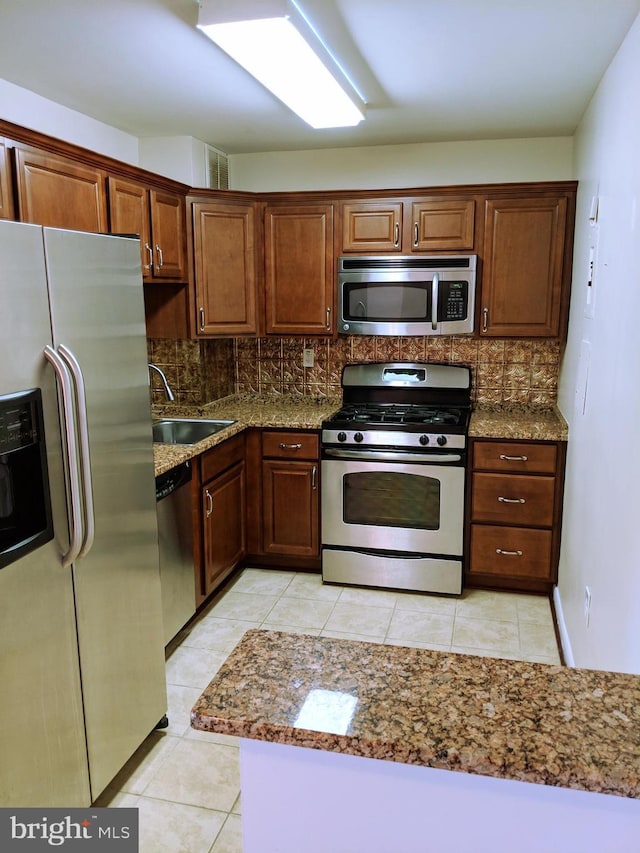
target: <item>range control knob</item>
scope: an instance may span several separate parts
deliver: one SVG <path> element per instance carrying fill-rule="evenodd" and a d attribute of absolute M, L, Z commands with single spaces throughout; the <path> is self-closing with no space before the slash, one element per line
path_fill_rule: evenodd
<path fill-rule="evenodd" d="M 419 441 L 421 445 L 425 446 L 429 444 L 429 436 L 425 434 L 424 434 L 419 437 Z"/>
<path fill-rule="evenodd" d="M 361 443 L 363 440 L 363 435 L 361 432 L 357 432 L 354 436 L 354 441 L 357 443 Z"/>
<path fill-rule="evenodd" d="M 346 432 L 342 431 L 340 432 L 339 432 L 337 436 L 337 440 L 340 442 L 345 442 L 347 438 Z"/>
<path fill-rule="evenodd" d="M 447 444 L 447 439 L 445 435 L 439 435 L 437 439 L 437 443 L 439 446 L 443 446 Z"/>

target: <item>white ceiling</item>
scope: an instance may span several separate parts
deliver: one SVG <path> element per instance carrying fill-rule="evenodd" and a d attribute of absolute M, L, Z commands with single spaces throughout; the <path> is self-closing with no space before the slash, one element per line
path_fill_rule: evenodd
<path fill-rule="evenodd" d="M 367 119 L 356 128 L 313 131 L 237 66 L 197 30 L 197 0 L 0 0 L 0 77 L 139 137 L 188 135 L 232 153 L 455 140 L 571 135 L 598 83 L 640 9 L 640 0 L 298 0 L 360 87 L 368 102 Z"/>

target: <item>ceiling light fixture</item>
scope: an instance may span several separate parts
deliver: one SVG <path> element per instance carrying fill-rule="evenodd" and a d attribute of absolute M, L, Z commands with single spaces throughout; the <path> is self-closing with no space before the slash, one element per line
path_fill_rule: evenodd
<path fill-rule="evenodd" d="M 364 119 L 364 101 L 340 65 L 322 41 L 294 0 L 201 0 L 198 27 L 213 41 L 277 97 L 315 129 L 354 126 Z"/>

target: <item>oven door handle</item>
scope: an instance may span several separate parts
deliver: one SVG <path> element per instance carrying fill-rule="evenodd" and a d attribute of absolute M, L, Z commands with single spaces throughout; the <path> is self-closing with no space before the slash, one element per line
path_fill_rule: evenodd
<path fill-rule="evenodd" d="M 362 450 L 347 450 L 327 448 L 323 451 L 325 456 L 340 459 L 353 459 L 365 461 L 379 461 L 421 463 L 454 463 L 462 461 L 462 456 L 458 454 L 403 453 L 394 451 Z"/>

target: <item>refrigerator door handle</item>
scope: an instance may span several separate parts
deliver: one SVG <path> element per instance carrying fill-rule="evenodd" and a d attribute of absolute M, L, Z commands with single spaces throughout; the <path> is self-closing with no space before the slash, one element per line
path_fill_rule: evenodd
<path fill-rule="evenodd" d="M 73 352 L 63 344 L 57 347 L 58 352 L 67 364 L 71 372 L 75 384 L 76 419 L 80 449 L 80 471 L 82 494 L 84 510 L 84 540 L 80 551 L 76 557 L 82 558 L 89 552 L 94 542 L 95 530 L 95 520 L 89 444 L 89 435 L 84 377 L 79 363 Z"/>
<path fill-rule="evenodd" d="M 50 345 L 45 345 L 44 350 L 44 357 L 50 362 L 56 375 L 61 392 L 64 418 L 64 433 L 66 444 L 71 509 L 70 516 L 71 538 L 68 551 L 62 555 L 62 565 L 65 569 L 70 566 L 76 558 L 82 546 L 82 515 L 79 472 L 79 460 L 76 440 L 73 395 L 71 377 L 65 363 L 60 356 Z"/>

